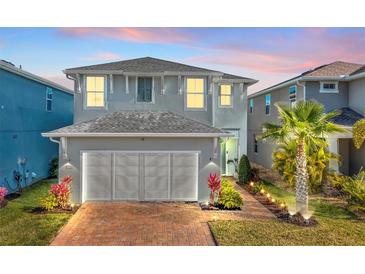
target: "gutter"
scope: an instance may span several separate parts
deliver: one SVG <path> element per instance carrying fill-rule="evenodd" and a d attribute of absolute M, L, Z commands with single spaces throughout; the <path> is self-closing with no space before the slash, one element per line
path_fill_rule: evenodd
<path fill-rule="evenodd" d="M 50 137 L 48 138 L 58 137 L 143 137 L 160 138 L 158 137 L 169 138 L 189 137 L 198 138 L 204 138 L 227 137 L 232 137 L 235 135 L 231 133 L 173 133 L 54 133 L 50 132 L 48 133 L 44 133 L 40 134 L 44 137 Z"/>

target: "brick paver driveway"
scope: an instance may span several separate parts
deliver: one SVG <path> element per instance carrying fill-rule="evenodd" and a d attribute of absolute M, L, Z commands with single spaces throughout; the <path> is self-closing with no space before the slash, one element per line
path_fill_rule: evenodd
<path fill-rule="evenodd" d="M 226 220 L 257 219 L 273 218 L 273 215 L 244 190 L 240 189 L 241 194 L 244 199 L 244 208 L 240 211 L 202 211 L 196 203 L 130 202 L 113 202 L 85 203 L 81 207 L 61 231 L 50 245 L 214 245 L 215 243 L 208 226 L 207 222 L 211 220 L 222 219 Z"/>

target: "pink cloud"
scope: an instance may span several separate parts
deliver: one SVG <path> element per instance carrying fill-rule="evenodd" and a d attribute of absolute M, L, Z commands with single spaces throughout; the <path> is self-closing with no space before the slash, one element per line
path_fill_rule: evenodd
<path fill-rule="evenodd" d="M 212 63 L 212 64 L 229 66 L 252 70 L 256 72 L 277 73 L 290 73 L 297 74 L 318 66 L 324 64 L 339 60 L 350 62 L 356 62 L 365 63 L 365 53 L 363 46 L 365 43 L 365 37 L 363 33 L 358 31 L 335 33 L 329 29 L 321 28 L 306 28 L 295 37 L 291 39 L 285 39 L 279 36 L 260 40 L 260 48 L 253 47 L 244 42 L 232 44 L 223 44 L 214 46 L 212 51 L 207 54 L 191 57 L 190 60 L 196 62 Z"/>
<path fill-rule="evenodd" d="M 96 53 L 88 56 L 82 57 L 79 59 L 86 61 L 106 61 L 104 62 L 111 61 L 116 61 L 122 59 L 121 55 L 111 52 L 98 52 Z"/>
<path fill-rule="evenodd" d="M 53 75 L 41 74 L 43 78 L 47 79 L 51 81 L 61 85 L 72 90 L 74 90 L 74 82 L 71 80 L 67 79 L 65 75 L 62 74 L 58 75 Z"/>
<path fill-rule="evenodd" d="M 166 44 L 171 43 L 187 43 L 194 40 L 193 35 L 185 33 L 175 28 L 61 28 L 60 31 L 63 35 L 66 35 L 74 37 L 105 37 L 120 40 L 142 43 L 162 43 Z"/>

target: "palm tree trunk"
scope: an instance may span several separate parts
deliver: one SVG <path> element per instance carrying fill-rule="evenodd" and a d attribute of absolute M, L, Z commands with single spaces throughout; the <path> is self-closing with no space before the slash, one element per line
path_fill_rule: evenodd
<path fill-rule="evenodd" d="M 304 139 L 300 139 L 298 143 L 297 149 L 296 160 L 296 206 L 297 212 L 299 212 L 303 215 L 308 212 L 308 184 L 307 163 L 307 159 L 305 149 L 305 144 Z"/>

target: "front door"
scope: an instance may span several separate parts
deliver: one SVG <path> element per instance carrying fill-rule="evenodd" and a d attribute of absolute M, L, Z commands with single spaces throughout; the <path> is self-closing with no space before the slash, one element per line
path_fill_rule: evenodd
<path fill-rule="evenodd" d="M 229 176 L 234 176 L 235 172 L 235 165 L 238 160 L 238 139 L 234 137 L 227 139 L 225 147 L 226 149 L 225 155 L 226 153 L 226 175 Z"/>

